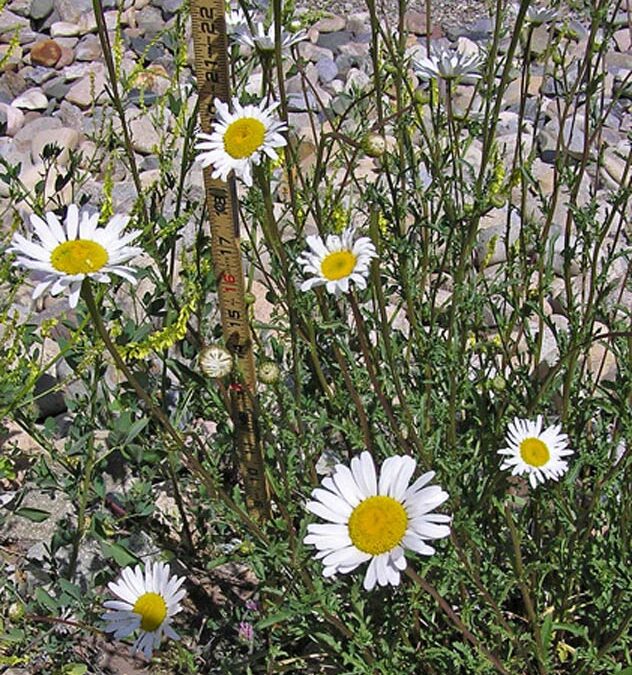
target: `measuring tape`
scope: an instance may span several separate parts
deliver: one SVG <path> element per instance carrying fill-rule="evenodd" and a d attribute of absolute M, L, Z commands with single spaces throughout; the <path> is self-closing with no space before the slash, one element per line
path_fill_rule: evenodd
<path fill-rule="evenodd" d="M 234 177 L 230 177 L 228 183 L 212 178 L 212 166 L 203 170 L 207 207 L 211 223 L 211 241 L 213 265 L 217 278 L 220 309 L 224 338 L 227 347 L 235 357 L 243 378 L 241 382 L 234 382 L 230 387 L 236 446 L 240 471 L 245 487 L 245 497 L 249 511 L 259 518 L 269 516 L 269 497 L 255 411 L 255 392 L 256 380 L 252 344 L 248 322 L 244 280 L 240 246 L 236 190 Z M 199 113 L 202 131 L 211 134 L 211 126 L 216 114 L 213 99 L 230 102 L 230 91 L 227 38 L 224 0 L 191 0 L 192 31 L 199 100 Z"/>

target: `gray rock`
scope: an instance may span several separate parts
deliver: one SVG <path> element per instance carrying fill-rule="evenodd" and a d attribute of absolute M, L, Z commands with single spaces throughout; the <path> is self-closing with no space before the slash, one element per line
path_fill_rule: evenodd
<path fill-rule="evenodd" d="M 319 47 L 331 50 L 335 53 L 337 53 L 342 45 L 346 45 L 352 41 L 352 35 L 349 31 L 339 31 L 320 34 L 317 43 Z"/>
<path fill-rule="evenodd" d="M 0 78 L 0 93 L 9 97 L 10 101 L 28 89 L 29 87 L 24 77 L 18 73 L 7 71 Z"/>
<path fill-rule="evenodd" d="M 137 26 L 142 35 L 149 38 L 153 37 L 165 28 L 162 12 L 157 8 L 149 6 L 144 8 L 142 11 L 136 13 L 136 20 Z"/>
<path fill-rule="evenodd" d="M 44 131 L 39 133 L 33 137 L 31 152 L 34 163 L 38 161 L 46 145 L 52 144 L 57 146 L 63 150 L 57 157 L 57 163 L 63 164 L 67 163 L 69 159 L 69 153 L 78 146 L 80 137 L 79 132 L 75 129 L 63 127 L 52 131 Z"/>
<path fill-rule="evenodd" d="M 14 33 L 17 29 L 20 33 L 24 30 L 30 32 L 30 22 L 27 18 L 18 15 L 4 8 L 0 15 L 0 42 L 9 42 L 13 36 Z M 20 44 L 24 43 L 20 38 Z"/>
<path fill-rule="evenodd" d="M 512 208 L 509 220 L 509 230 L 507 238 L 507 228 L 508 206 L 499 209 L 495 209 L 481 218 L 475 251 L 477 266 L 480 268 L 484 260 L 487 266 L 505 262 L 508 258 L 509 249 L 515 244 L 519 237 L 521 226 L 521 219 L 516 210 Z"/>
<path fill-rule="evenodd" d="M 5 103 L 0 103 L 0 134 L 13 137 L 19 132 L 24 122 L 24 113 L 19 109 Z M 6 158 L 3 151 L 2 156 Z"/>
<path fill-rule="evenodd" d="M 184 4 L 184 0 L 161 0 L 160 5 L 164 19 L 167 20 L 177 12 L 182 6 Z"/>
<path fill-rule="evenodd" d="M 308 91 L 306 96 L 302 93 L 294 93 L 289 95 L 287 100 L 288 106 L 288 110 L 294 112 L 309 111 L 307 110 L 318 111 L 319 108 L 316 100 L 312 92 Z"/>
<path fill-rule="evenodd" d="M 298 49 L 300 56 L 306 59 L 315 62 L 323 58 L 333 58 L 333 54 L 332 50 L 319 46 L 313 44 L 309 42 L 304 41 L 298 44 Z"/>
<path fill-rule="evenodd" d="M 348 16 L 345 28 L 348 31 L 357 35 L 370 32 L 370 16 L 368 12 L 362 12 L 360 13 L 352 14 Z"/>
<path fill-rule="evenodd" d="M 335 79 L 338 74 L 338 68 L 334 60 L 329 58 L 321 58 L 316 64 L 316 68 L 318 72 L 318 76 L 321 83 L 325 84 Z"/>
<path fill-rule="evenodd" d="M 10 0 L 7 5 L 5 4 L 4 6 L 14 13 L 20 16 L 27 17 L 29 16 L 30 0 Z"/>
<path fill-rule="evenodd" d="M 53 0 L 32 0 L 30 7 L 30 15 L 32 19 L 37 20 L 42 20 L 49 16 L 53 10 L 54 6 Z"/>
<path fill-rule="evenodd" d="M 48 100 L 41 90 L 37 88 L 30 88 L 11 102 L 13 107 L 28 110 L 43 110 L 47 108 L 48 104 Z"/>
<path fill-rule="evenodd" d="M 89 34 L 82 38 L 75 49 L 75 60 L 92 62 L 103 59 L 103 54 L 99 37 L 93 34 Z"/>
<path fill-rule="evenodd" d="M 540 150 L 540 156 L 542 160 L 548 163 L 554 162 L 557 155 L 556 151 L 557 139 L 562 132 L 562 143 L 561 152 L 566 148 L 570 156 L 576 159 L 580 159 L 584 151 L 584 130 L 585 118 L 581 115 L 577 115 L 575 119 L 571 118 L 565 120 L 563 130 L 560 132 L 560 125 L 558 120 L 552 120 L 545 125 L 538 135 L 538 139 Z"/>
<path fill-rule="evenodd" d="M 321 19 L 314 24 L 313 28 L 319 31 L 319 33 L 326 33 L 339 32 L 344 30 L 346 22 L 344 18 L 339 16 L 330 16 Z"/>
<path fill-rule="evenodd" d="M 63 100 L 70 88 L 70 84 L 66 82 L 64 77 L 56 77 L 56 78 L 45 83 L 42 88 L 47 97 L 59 101 Z"/>
<path fill-rule="evenodd" d="M 93 13 L 92 0 L 54 0 L 54 7 L 62 21 L 77 24 L 85 15 Z"/>
<path fill-rule="evenodd" d="M 152 154 L 155 146 L 159 144 L 160 140 L 160 136 L 150 119 L 146 116 L 140 116 L 130 122 L 130 131 L 132 138 L 132 145 L 135 150 L 143 155 Z"/>
<path fill-rule="evenodd" d="M 51 37 L 71 37 L 81 35 L 82 31 L 80 25 L 71 22 L 61 21 L 57 21 L 52 24 L 50 28 L 50 33 Z"/>
<path fill-rule="evenodd" d="M 105 92 L 105 77 L 104 73 L 98 71 L 93 74 L 89 74 L 85 75 L 75 83 L 71 87 L 66 95 L 66 100 L 71 103 L 83 108 L 87 108 Z"/>
<path fill-rule="evenodd" d="M 355 88 L 362 90 L 369 86 L 371 79 L 367 73 L 357 68 L 352 68 L 347 74 L 345 86 L 345 91 L 349 91 Z"/>
<path fill-rule="evenodd" d="M 24 143 L 30 145 L 35 135 L 43 131 L 51 131 L 59 128 L 63 125 L 60 120 L 53 117 L 41 116 L 39 117 L 28 121 L 20 131 L 16 135 L 14 140 L 18 143 Z"/>
<path fill-rule="evenodd" d="M 43 66 L 27 66 L 22 68 L 20 72 L 27 80 L 29 80 L 35 84 L 40 85 L 55 76 L 55 71 L 50 68 Z"/>

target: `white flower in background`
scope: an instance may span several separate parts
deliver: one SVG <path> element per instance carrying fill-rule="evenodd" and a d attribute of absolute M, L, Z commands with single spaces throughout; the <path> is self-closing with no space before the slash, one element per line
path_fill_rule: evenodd
<path fill-rule="evenodd" d="M 106 631 L 112 633 L 115 639 L 125 638 L 138 629 L 140 633 L 132 648 L 132 652 L 141 651 L 147 659 L 151 658 L 153 649 L 159 647 L 163 633 L 172 639 L 178 640 L 179 636 L 171 626 L 171 618 L 182 609 L 179 603 L 186 594 L 186 590 L 178 590 L 184 581 L 185 577 L 170 576 L 169 564 L 148 562 L 145 566 L 144 574 L 139 565 L 134 569 L 127 567 L 122 570 L 120 579 L 116 582 L 110 582 L 107 587 L 121 600 L 110 600 L 103 603 L 106 609 L 110 610 L 100 617 L 107 622 Z"/>
<path fill-rule="evenodd" d="M 508 447 L 498 450 L 498 454 L 508 457 L 501 462 L 500 470 L 511 469 L 512 475 L 528 474 L 529 482 L 533 488 L 548 479 L 557 480 L 567 471 L 568 465 L 566 461 L 560 458 L 573 454 L 573 450 L 568 449 L 568 436 L 562 433 L 560 425 L 552 426 L 542 430 L 542 416 L 538 416 L 535 422 L 516 418 L 509 424 L 506 440 Z"/>
<path fill-rule="evenodd" d="M 258 22 L 256 28 L 256 34 L 253 35 L 250 31 L 240 33 L 235 35 L 236 41 L 243 45 L 265 52 L 271 53 L 275 51 L 275 28 L 273 23 L 266 30 L 262 22 Z M 303 30 L 293 33 L 289 33 L 283 30 L 281 32 L 281 49 L 286 49 L 297 43 L 307 39 L 307 31 Z"/>
<path fill-rule="evenodd" d="M 525 20 L 535 26 L 538 26 L 555 20 L 558 15 L 558 11 L 554 9 L 545 7 L 529 6 L 526 12 Z"/>
<path fill-rule="evenodd" d="M 430 55 L 425 57 L 418 54 L 413 57 L 413 67 L 417 75 L 422 79 L 427 80 L 439 78 L 446 80 L 454 80 L 466 76 L 477 79 L 481 77 L 479 71 L 482 61 L 480 54 L 476 53 L 468 53 L 460 49 L 448 49 L 443 47 L 439 49 L 432 49 Z"/>
<path fill-rule="evenodd" d="M 220 345 L 210 345 L 202 350 L 199 357 L 199 364 L 202 371 L 207 377 L 216 379 L 230 374 L 233 366 L 233 357 L 229 350 Z"/>
<path fill-rule="evenodd" d="M 252 186 L 252 165 L 258 165 L 264 154 L 274 161 L 279 159 L 275 149 L 286 145 L 286 139 L 280 134 L 288 128 L 274 117 L 273 113 L 278 102 L 266 107 L 263 100 L 259 105 L 241 105 L 237 99 L 233 99 L 232 104 L 234 112 L 230 112 L 227 104 L 215 98 L 215 106 L 217 110 L 217 120 L 213 125 L 212 134 L 200 133 L 195 147 L 200 153 L 197 158 L 203 167 L 213 166 L 213 177 L 227 182 L 229 172 L 234 170 L 236 176 L 240 177 L 248 187 Z"/>
<path fill-rule="evenodd" d="M 416 467 L 415 460 L 407 456 L 395 456 L 383 461 L 378 482 L 374 462 L 367 451 L 352 459 L 350 468 L 338 463 L 331 475 L 323 479 L 322 486 L 312 492 L 313 501 L 306 503 L 307 510 L 329 522 L 322 524 L 310 524 L 304 542 L 315 546 L 318 552 L 315 557 L 323 561 L 325 577 L 349 573 L 365 562 L 369 561 L 364 580 L 364 588 L 371 591 L 375 586 L 398 585 L 400 581 L 400 572 L 406 568 L 405 548 L 423 555 L 432 555 L 435 551 L 426 541 L 449 536 L 450 516 L 431 512 L 448 499 L 448 494 L 437 486 L 427 486 L 434 476 L 434 472 L 424 473 L 412 485 L 408 485 Z"/>
<path fill-rule="evenodd" d="M 328 235 L 325 241 L 318 235 L 308 236 L 306 240 L 310 250 L 304 251 L 302 255 L 298 257 L 297 262 L 304 267 L 303 273 L 315 275 L 301 283 L 301 290 L 305 291 L 318 286 L 325 285 L 327 291 L 337 296 L 349 291 L 349 285 L 352 280 L 360 289 L 365 289 L 371 259 L 377 256 L 376 248 L 369 237 L 361 237 L 354 241 L 355 235 L 355 227 L 348 227 L 339 235 Z"/>
<path fill-rule="evenodd" d="M 227 33 L 234 36 L 237 33 L 248 30 L 248 25 L 246 16 L 241 8 L 239 7 L 226 12 L 225 18 Z"/>
<path fill-rule="evenodd" d="M 33 271 L 39 282 L 33 293 L 34 300 L 48 290 L 53 296 L 66 291 L 70 294 L 69 302 L 71 309 L 77 305 L 82 283 L 86 277 L 102 283 L 110 283 L 109 274 L 115 274 L 135 284 L 134 270 L 122 264 L 143 252 L 141 248 L 128 245 L 142 234 L 137 229 L 123 234 L 130 217 L 117 214 L 103 227 L 98 226 L 99 213 L 90 214 L 84 209 L 80 214 L 77 205 L 71 203 L 68 207 L 64 226 L 53 212 L 47 212 L 44 219 L 36 215 L 31 215 L 30 220 L 39 241 L 28 240 L 18 233 L 14 234 L 8 251 L 18 254 L 14 264 Z"/>

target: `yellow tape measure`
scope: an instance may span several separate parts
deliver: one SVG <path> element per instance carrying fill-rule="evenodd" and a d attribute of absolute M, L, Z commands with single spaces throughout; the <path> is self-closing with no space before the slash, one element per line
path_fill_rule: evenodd
<path fill-rule="evenodd" d="M 237 453 L 241 475 L 244 482 L 246 502 L 250 511 L 261 519 L 269 514 L 269 498 L 255 412 L 255 390 L 256 380 L 251 338 L 247 317 L 244 280 L 239 238 L 237 203 L 234 176 L 227 183 L 211 177 L 212 167 L 206 167 L 204 173 L 207 207 L 211 223 L 211 241 L 213 265 L 217 276 L 220 310 L 225 344 L 236 358 L 243 380 L 230 386 Z M 224 0 L 191 0 L 192 31 L 199 99 L 199 113 L 202 131 L 211 134 L 211 124 L 215 116 L 214 98 L 227 102 L 230 98 L 227 37 Z"/>

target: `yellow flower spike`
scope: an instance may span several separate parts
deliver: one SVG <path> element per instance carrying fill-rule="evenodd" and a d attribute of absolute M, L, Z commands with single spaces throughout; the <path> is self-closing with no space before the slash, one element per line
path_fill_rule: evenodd
<path fill-rule="evenodd" d="M 349 215 L 342 205 L 337 204 L 334 208 L 331 214 L 331 226 L 334 233 L 338 234 L 342 233 L 347 226 L 349 222 Z"/>

